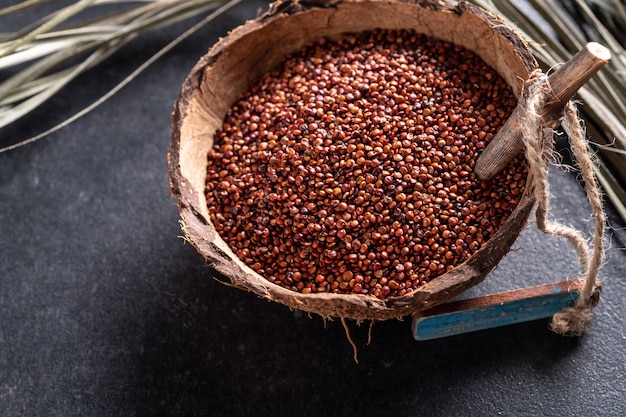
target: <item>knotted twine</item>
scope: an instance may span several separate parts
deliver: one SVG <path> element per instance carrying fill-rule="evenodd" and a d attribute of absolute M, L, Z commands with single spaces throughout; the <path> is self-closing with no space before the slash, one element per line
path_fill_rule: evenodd
<path fill-rule="evenodd" d="M 560 123 L 568 137 L 574 158 L 578 165 L 595 222 L 592 244 L 592 254 L 584 236 L 579 230 L 547 219 L 550 209 L 548 175 L 549 166 L 554 154 L 553 145 L 553 130 L 541 114 L 546 99 L 550 97 L 550 86 L 546 74 L 539 74 L 533 78 L 519 102 L 525 114 L 525 124 L 522 130 L 522 135 L 526 159 L 537 203 L 535 216 L 537 226 L 543 233 L 567 239 L 575 249 L 578 262 L 582 270 L 584 285 L 575 304 L 564 309 L 554 315 L 550 326 L 552 330 L 561 335 L 579 336 L 589 328 L 592 318 L 592 308 L 597 297 L 596 281 L 604 257 L 603 240 L 605 220 L 599 188 L 593 169 L 590 149 L 585 138 L 585 131 L 574 104 L 570 101 L 565 105 Z"/>

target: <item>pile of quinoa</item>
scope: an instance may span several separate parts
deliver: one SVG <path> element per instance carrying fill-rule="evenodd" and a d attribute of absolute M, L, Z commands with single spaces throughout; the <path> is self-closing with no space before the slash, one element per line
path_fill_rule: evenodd
<path fill-rule="evenodd" d="M 262 76 L 232 108 L 216 135 L 213 148 L 209 151 L 205 193 L 212 223 L 239 259 L 271 282 L 301 293 L 365 294 L 381 298 L 402 296 L 460 264 L 483 246 L 505 221 L 519 201 L 525 185 L 526 169 L 521 155 L 490 181 L 479 181 L 472 172 L 477 157 L 506 121 L 517 102 L 505 81 L 472 51 L 410 30 L 379 30 L 344 36 L 336 42 L 323 39 L 288 57 L 280 67 Z"/>

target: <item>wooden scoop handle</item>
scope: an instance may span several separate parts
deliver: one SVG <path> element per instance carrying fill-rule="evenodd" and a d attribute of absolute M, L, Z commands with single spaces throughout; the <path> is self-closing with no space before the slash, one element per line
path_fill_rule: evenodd
<path fill-rule="evenodd" d="M 557 123 L 561 116 L 565 105 L 575 94 L 579 88 L 608 63 L 611 57 L 611 51 L 599 43 L 590 42 L 568 61 L 553 72 L 548 78 L 550 90 L 545 102 L 541 115 L 548 125 Z M 524 112 L 517 107 L 513 113 L 497 135 L 492 140 L 477 160 L 474 171 L 478 178 L 482 180 L 488 180 L 507 166 L 512 159 L 522 150 L 523 146 L 521 129 L 524 125 Z"/>

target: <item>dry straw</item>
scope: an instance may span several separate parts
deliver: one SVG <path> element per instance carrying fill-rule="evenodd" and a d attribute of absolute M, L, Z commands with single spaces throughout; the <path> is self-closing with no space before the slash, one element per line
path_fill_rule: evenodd
<path fill-rule="evenodd" d="M 36 141 L 65 126 L 96 107 L 115 93 L 163 55 L 192 34 L 242 0 L 145 0 L 141 1 L 107 0 L 80 0 L 49 15 L 17 32 L 0 35 L 0 71 L 20 67 L 18 71 L 0 83 L 0 129 L 28 114 L 38 107 L 80 75 L 104 60 L 142 33 L 158 29 L 213 9 L 212 13 L 180 35 L 139 67 L 117 86 L 93 104 L 54 128 L 40 135 L 0 149 L 0 153 L 5 152 Z M 0 18 L 15 14 L 29 8 L 40 6 L 50 0 L 31 0 L 0 10 Z M 104 5 L 119 5 L 118 11 L 107 13 L 94 19 L 83 18 L 85 12 L 89 9 Z M 71 19 L 79 19 L 78 23 L 66 23 Z"/>

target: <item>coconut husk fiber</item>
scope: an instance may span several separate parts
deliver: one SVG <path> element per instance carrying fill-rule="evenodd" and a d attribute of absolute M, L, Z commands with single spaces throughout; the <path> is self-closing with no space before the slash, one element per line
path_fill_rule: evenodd
<path fill-rule="evenodd" d="M 265 14 L 235 29 L 211 48 L 196 64 L 184 82 L 173 113 L 172 141 L 168 156 L 170 185 L 180 211 L 182 228 L 186 238 L 212 267 L 231 280 L 233 285 L 252 292 L 263 298 L 281 303 L 291 308 L 319 314 L 324 317 L 339 317 L 360 320 L 381 320 L 403 317 L 439 304 L 479 283 L 507 252 L 525 225 L 535 201 L 529 184 L 516 208 L 505 223 L 485 245 L 462 264 L 416 289 L 409 295 L 379 299 L 373 296 L 318 293 L 314 294 L 301 294 L 269 282 L 241 261 L 220 237 L 211 223 L 204 194 L 208 151 L 212 148 L 215 132 L 222 124 L 225 116 L 234 103 L 261 75 L 274 68 L 289 54 L 322 37 L 334 39 L 347 32 L 361 32 L 377 28 L 390 29 L 414 29 L 419 32 L 465 47 L 473 51 L 502 76 L 519 98 L 528 79 L 538 67 L 527 46 L 517 34 L 496 17 L 468 3 L 450 5 L 435 1 L 346 1 L 283 2 L 273 4 Z"/>

